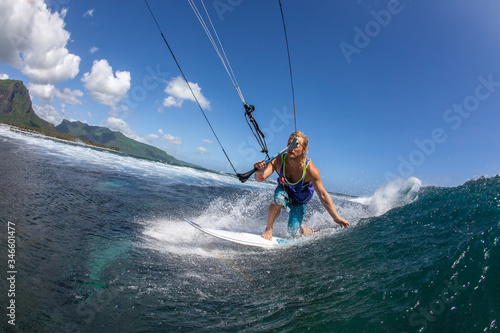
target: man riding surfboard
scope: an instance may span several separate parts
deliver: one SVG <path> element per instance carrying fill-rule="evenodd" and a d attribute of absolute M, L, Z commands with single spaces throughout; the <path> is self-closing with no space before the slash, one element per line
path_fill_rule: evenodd
<path fill-rule="evenodd" d="M 255 163 L 254 168 L 257 170 L 255 174 L 255 181 L 262 182 L 270 176 L 276 171 L 279 174 L 277 187 L 274 194 L 274 202 L 269 206 L 267 225 L 262 237 L 271 241 L 274 222 L 280 214 L 282 208 L 289 212 L 288 231 L 290 237 L 296 237 L 313 233 L 312 229 L 301 225 L 306 210 L 307 204 L 313 196 L 315 190 L 321 202 L 334 221 L 342 227 L 348 228 L 349 223 L 337 213 L 336 209 L 330 196 L 323 186 L 319 172 L 310 159 L 306 157 L 308 145 L 308 137 L 301 132 L 295 132 L 290 135 L 288 142 L 289 146 L 296 136 L 300 144 L 297 148 L 291 150 L 281 155 L 270 162 L 262 161 Z"/>

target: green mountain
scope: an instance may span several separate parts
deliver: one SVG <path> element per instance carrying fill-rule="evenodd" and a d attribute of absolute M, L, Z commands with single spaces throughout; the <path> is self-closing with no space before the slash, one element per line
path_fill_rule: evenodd
<path fill-rule="evenodd" d="M 38 117 L 33 110 L 28 90 L 23 84 L 23 82 L 18 80 L 0 80 L 0 122 L 7 123 L 14 125 L 23 125 L 38 129 L 54 130 L 54 125 Z"/>
<path fill-rule="evenodd" d="M 55 127 L 56 131 L 81 138 L 107 146 L 119 148 L 120 152 L 136 157 L 137 157 L 177 164 L 185 164 L 162 150 L 153 146 L 142 143 L 129 138 L 120 132 L 113 131 L 105 127 L 93 126 L 78 121 L 72 122 L 64 119 L 62 123 Z"/>
<path fill-rule="evenodd" d="M 195 167 L 200 167 L 178 160 L 164 151 L 155 147 L 131 139 L 119 132 L 112 131 L 106 127 L 90 126 L 81 122 L 72 122 L 65 120 L 59 125 L 54 128 L 54 125 L 38 117 L 33 110 L 31 101 L 28 89 L 24 85 L 22 81 L 16 80 L 0 80 L 0 122 L 17 126 L 21 128 L 38 132 L 48 136 L 70 141 L 77 141 L 80 139 L 88 144 L 113 148 L 118 148 L 121 152 L 131 156 L 164 162 Z"/>

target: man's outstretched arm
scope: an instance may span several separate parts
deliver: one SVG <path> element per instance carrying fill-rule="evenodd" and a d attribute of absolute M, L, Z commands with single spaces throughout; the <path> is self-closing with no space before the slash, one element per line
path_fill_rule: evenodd
<path fill-rule="evenodd" d="M 318 169 L 311 162 L 307 170 L 312 179 L 312 183 L 316 192 L 317 193 L 322 204 L 325 208 L 334 221 L 342 227 L 348 228 L 350 224 L 345 219 L 340 216 L 336 210 L 332 200 L 328 193 L 325 189 L 321 180 L 320 174 Z"/>

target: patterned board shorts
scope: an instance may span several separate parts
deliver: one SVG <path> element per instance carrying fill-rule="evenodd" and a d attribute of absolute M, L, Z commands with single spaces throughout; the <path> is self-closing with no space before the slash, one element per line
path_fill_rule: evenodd
<path fill-rule="evenodd" d="M 284 206 L 282 208 L 289 212 L 288 229 L 288 233 L 290 237 L 298 237 L 300 234 L 299 229 L 302 225 L 302 221 L 306 211 L 307 204 L 299 203 L 290 198 L 287 192 L 280 186 L 275 189 L 274 198 L 274 202 L 279 205 Z"/>

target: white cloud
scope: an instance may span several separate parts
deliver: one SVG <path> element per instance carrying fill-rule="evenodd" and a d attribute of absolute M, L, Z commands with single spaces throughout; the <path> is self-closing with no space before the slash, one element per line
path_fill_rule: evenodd
<path fill-rule="evenodd" d="M 77 104 L 82 104 L 82 103 L 78 98 L 83 96 L 83 92 L 79 90 L 75 90 L 73 91 L 68 88 L 65 88 L 61 90 L 55 90 L 55 95 L 61 100 L 68 104 L 74 105 Z"/>
<path fill-rule="evenodd" d="M 203 139 L 202 142 L 209 143 L 209 144 L 213 144 L 213 141 L 212 141 L 208 139 Z"/>
<path fill-rule="evenodd" d="M 173 98 L 175 97 L 169 96 L 168 97 L 164 99 L 163 106 L 168 107 L 181 107 L 182 105 L 182 100 L 177 99 Z"/>
<path fill-rule="evenodd" d="M 110 106 L 114 108 L 127 94 L 131 85 L 131 76 L 129 71 L 116 71 L 116 77 L 112 69 L 107 60 L 103 59 L 99 61 L 95 60 L 90 73 L 85 73 L 82 78 L 85 88 L 89 90 L 91 97 L 99 103 Z"/>
<path fill-rule="evenodd" d="M 0 51 L 0 61 L 5 62 L 14 67 L 19 69 L 35 83 L 40 84 L 54 84 L 61 81 L 74 78 L 79 72 L 80 57 L 70 53 L 66 46 L 70 37 L 70 33 L 64 29 L 65 25 L 64 20 L 67 10 L 63 9 L 59 12 L 51 13 L 43 0 L 20 1 L 16 0 L 2 0 L 0 4 Z"/>
<path fill-rule="evenodd" d="M 7 74 L 1 73 L 0 74 L 0 80 L 4 80 L 9 79 L 9 76 Z"/>
<path fill-rule="evenodd" d="M 167 144 L 176 145 L 181 145 L 182 143 L 182 139 L 179 137 L 174 136 L 170 134 L 165 134 L 162 138 L 162 140 L 166 142 Z"/>
<path fill-rule="evenodd" d="M 209 110 L 210 108 L 210 102 L 205 98 L 201 92 L 201 87 L 196 83 L 189 82 L 190 90 L 183 78 L 179 76 L 169 81 L 165 91 L 169 96 L 164 100 L 163 105 L 166 107 L 181 107 L 185 99 L 186 100 L 195 101 L 193 94 L 197 97 L 196 98 L 202 107 Z"/>
<path fill-rule="evenodd" d="M 31 81 L 28 85 L 28 90 L 29 88 L 30 95 L 36 96 L 41 102 L 47 104 L 52 102 L 53 101 L 53 97 L 56 89 L 52 84 L 39 84 L 31 83 Z"/>
<path fill-rule="evenodd" d="M 99 48 L 95 46 L 92 46 L 90 49 L 90 53 L 93 54 L 97 52 L 98 50 L 99 52 Z"/>
<path fill-rule="evenodd" d="M 106 121 L 106 126 L 111 130 L 120 132 L 126 136 L 132 139 L 140 142 L 147 143 L 146 140 L 145 140 L 137 135 L 123 119 L 112 117 L 108 117 Z"/>
<path fill-rule="evenodd" d="M 195 149 L 201 154 L 205 154 L 209 151 L 204 147 L 201 147 L 201 146 Z"/>
<path fill-rule="evenodd" d="M 149 134 L 147 137 L 151 139 L 155 139 L 154 140 L 159 138 L 159 135 L 155 134 Z"/>
<path fill-rule="evenodd" d="M 75 90 L 73 91 L 68 88 L 66 88 L 59 90 L 51 84 L 38 84 L 30 82 L 28 85 L 30 95 L 35 96 L 43 103 L 47 104 L 52 103 L 54 95 L 58 97 L 62 101 L 68 104 L 74 105 L 75 104 L 83 104 L 78 98 L 83 96 L 83 92 L 79 90 Z"/>
<path fill-rule="evenodd" d="M 94 7 L 93 9 L 91 9 L 87 11 L 83 14 L 83 17 L 93 17 L 95 9 Z"/>
<path fill-rule="evenodd" d="M 33 108 L 36 114 L 41 118 L 55 125 L 57 125 L 61 123 L 64 117 L 62 112 L 58 112 L 54 107 L 50 105 L 46 105 L 42 107 L 41 107 L 37 105 L 33 104 Z"/>
<path fill-rule="evenodd" d="M 109 117 L 106 121 L 106 126 L 112 130 L 121 132 L 124 134 L 131 131 L 130 127 L 129 126 L 123 119 L 113 117 Z"/>
<path fill-rule="evenodd" d="M 159 134 L 163 135 L 164 133 L 162 129 L 159 129 L 158 132 Z"/>

